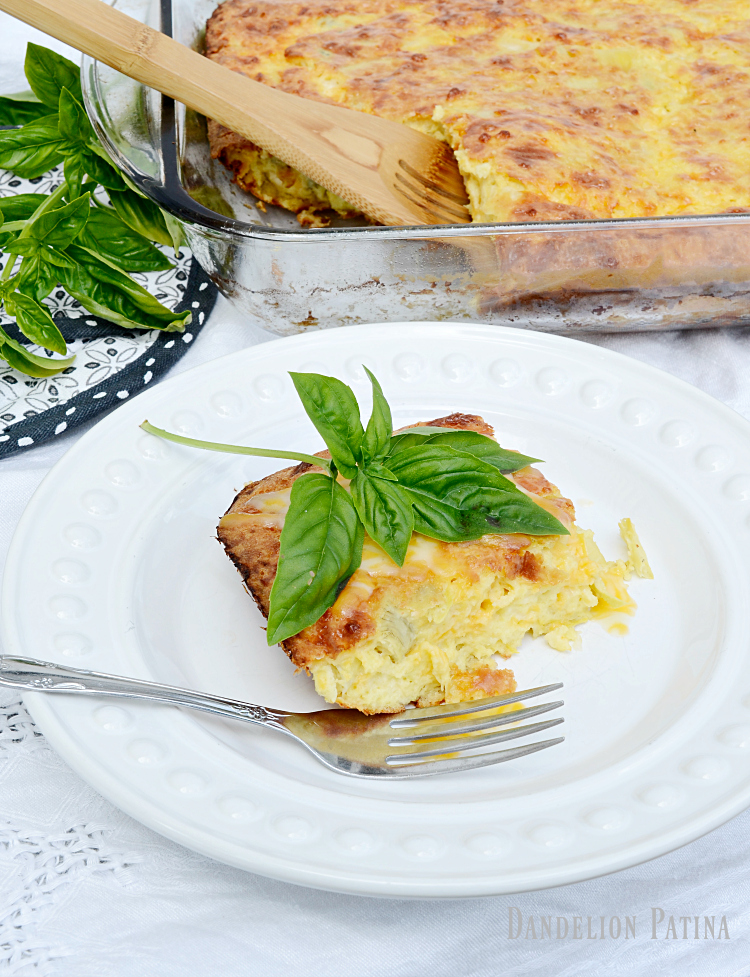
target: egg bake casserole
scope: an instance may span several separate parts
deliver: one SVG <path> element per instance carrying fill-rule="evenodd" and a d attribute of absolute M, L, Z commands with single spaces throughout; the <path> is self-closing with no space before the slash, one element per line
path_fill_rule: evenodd
<path fill-rule="evenodd" d="M 632 613 L 636 607 L 624 584 L 632 574 L 651 578 L 651 570 L 629 519 L 619 525 L 629 555 L 626 560 L 605 561 L 590 532 L 576 526 L 573 504 L 535 468 L 526 467 L 507 477 L 562 522 L 571 535 L 533 537 L 519 534 L 487 535 L 470 542 L 444 543 L 414 532 L 402 568 L 366 535 L 361 565 L 348 580 L 334 603 L 319 620 L 281 643 L 293 663 L 313 676 L 316 689 L 326 700 L 370 714 L 399 712 L 412 702 L 422 706 L 487 697 L 516 689 L 512 670 L 497 667 L 495 655 L 506 659 L 517 652 L 524 635 L 544 636 L 551 647 L 564 652 L 580 642 L 575 625 L 616 612 Z M 263 614 L 268 617 L 270 593 L 279 560 L 279 543 L 293 483 L 314 467 L 305 462 L 244 486 L 220 522 L 217 534 Z M 476 415 L 455 414 L 428 422 L 432 426 L 474 431 L 493 437 L 492 428 Z"/>
<path fill-rule="evenodd" d="M 750 3 L 736 0 L 411 0 L 224 0 L 207 23 L 206 56 L 265 84 L 312 99 L 338 104 L 408 124 L 451 144 L 466 184 L 473 221 L 528 221 L 743 212 L 750 208 Z M 237 183 L 263 201 L 295 211 L 303 224 L 321 224 L 320 212 L 354 213 L 346 203 L 244 139 L 211 122 L 209 132 L 212 153 L 234 172 Z"/>

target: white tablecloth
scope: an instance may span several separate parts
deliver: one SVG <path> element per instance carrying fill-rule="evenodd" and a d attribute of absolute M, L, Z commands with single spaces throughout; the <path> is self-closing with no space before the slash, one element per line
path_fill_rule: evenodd
<path fill-rule="evenodd" d="M 291 886 L 230 868 L 188 851 L 134 822 L 94 792 L 49 748 L 15 695 L 0 691 L 0 974 L 72 977 L 304 977 L 324 973 L 329 977 L 550 977 L 617 976 L 742 977 L 750 972 L 750 811 L 686 847 L 641 866 L 597 880 L 529 894 L 464 901 L 395 901 L 343 896 Z M 678 375 L 750 418 L 750 331 L 733 330 L 589 339 Z M 2 566 L 17 520 L 42 477 L 80 434 L 73 434 L 0 463 L 0 562 Z M 270 338 L 220 301 L 199 340 L 173 372 Z M 25 88 L 21 66 L 26 39 L 45 40 L 0 14 L 0 92 Z M 529 916 L 567 917 L 571 929 L 567 939 L 515 938 L 517 925 L 508 933 L 511 907 L 523 914 L 525 932 Z M 636 938 L 587 939 L 588 916 L 593 917 L 592 934 L 600 933 L 599 917 L 636 917 Z M 694 925 L 678 918 L 715 916 L 715 933 L 726 916 L 726 932 L 718 939 L 694 938 Z M 664 918 L 652 940 L 652 909 L 664 909 Z M 573 938 L 573 917 L 582 917 L 581 939 Z M 669 915 L 675 916 L 676 930 L 668 930 Z"/>

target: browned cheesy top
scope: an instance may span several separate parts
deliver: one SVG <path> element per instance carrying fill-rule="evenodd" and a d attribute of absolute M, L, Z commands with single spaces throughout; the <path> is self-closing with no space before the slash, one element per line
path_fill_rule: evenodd
<path fill-rule="evenodd" d="M 336 103 L 413 125 L 451 143 L 466 181 L 474 221 L 629 217 L 750 210 L 750 4 L 745 0 L 650 0 L 640 3 L 609 0 L 251 0 L 225 0 L 208 22 L 207 56 L 262 82 L 311 99 Z"/>

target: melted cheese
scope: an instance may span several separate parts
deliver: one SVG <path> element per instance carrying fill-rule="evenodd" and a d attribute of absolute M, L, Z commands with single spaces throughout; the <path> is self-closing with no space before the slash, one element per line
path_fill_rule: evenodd
<path fill-rule="evenodd" d="M 452 145 L 469 194 L 474 221 L 518 221 L 717 213 L 750 209 L 750 130 L 745 112 L 750 100 L 750 8 L 745 0 L 650 0 L 638 3 L 619 0 L 360 0 L 226 0 L 213 15 L 207 27 L 207 56 L 264 83 L 315 100 L 330 101 L 406 123 Z M 247 142 L 220 140 L 213 131 L 214 152 L 237 171 L 238 182 L 263 198 L 307 215 L 326 208 L 352 213 L 345 203 Z"/>
<path fill-rule="evenodd" d="M 224 527 L 235 525 L 255 525 L 267 528 L 283 529 L 284 521 L 290 505 L 291 488 L 278 491 L 261 493 L 251 497 L 243 511 L 229 513 L 222 517 L 220 525 Z"/>
<path fill-rule="evenodd" d="M 495 694 L 486 682 L 510 683 L 508 671 L 497 671 L 493 658 L 516 655 L 525 635 L 542 636 L 557 651 L 567 651 L 581 643 L 576 626 L 594 619 L 609 629 L 637 608 L 625 585 L 634 570 L 627 560 L 606 561 L 589 531 L 572 527 L 571 536 L 537 537 L 488 536 L 470 543 L 446 544 L 414 535 L 403 567 L 399 569 L 373 541 L 366 537 L 362 564 L 343 589 L 328 616 L 328 627 L 342 633 L 348 621 L 365 622 L 360 639 L 334 656 L 307 663 L 319 693 L 329 700 L 370 713 L 397 711 L 410 701 L 425 705 Z M 532 556 L 533 574 L 522 573 L 528 554 Z"/>

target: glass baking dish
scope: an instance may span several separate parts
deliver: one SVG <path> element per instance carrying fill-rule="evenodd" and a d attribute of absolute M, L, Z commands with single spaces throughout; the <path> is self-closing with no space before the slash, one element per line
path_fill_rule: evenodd
<path fill-rule="evenodd" d="M 309 329 L 387 320 L 464 319 L 573 334 L 750 324 L 750 214 L 644 219 L 381 228 L 338 219 L 329 229 L 301 229 L 293 214 L 268 204 L 263 210 L 231 181 L 231 174 L 210 156 L 204 118 L 106 66 L 86 57 L 81 68 L 84 93 L 89 116 L 109 153 L 142 192 L 182 222 L 189 246 L 209 275 L 232 302 L 276 334 L 287 335 Z M 120 9 L 199 50 L 216 0 L 117 0 Z"/>

